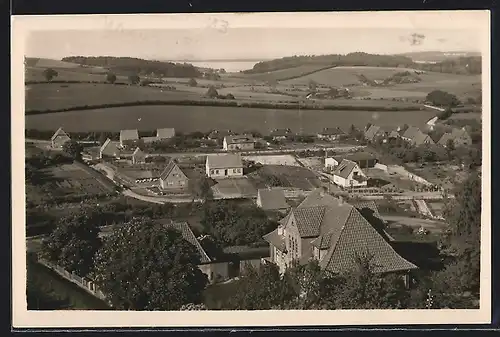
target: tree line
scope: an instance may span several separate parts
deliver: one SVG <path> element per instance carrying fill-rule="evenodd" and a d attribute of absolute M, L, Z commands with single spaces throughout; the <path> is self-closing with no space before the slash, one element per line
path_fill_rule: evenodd
<path fill-rule="evenodd" d="M 72 57 L 64 57 L 62 61 L 80 64 L 85 66 L 102 67 L 107 69 L 112 72 L 127 75 L 143 75 L 159 77 L 170 77 L 193 78 L 197 78 L 202 77 L 202 72 L 191 64 L 183 63 L 177 63 L 139 59 L 140 58 L 102 56 L 98 57 L 70 56 Z"/>
<path fill-rule="evenodd" d="M 409 57 L 398 55 L 382 55 L 370 54 L 362 52 L 356 52 L 343 55 L 339 54 L 325 55 L 294 56 L 260 62 L 254 65 L 253 69 L 242 71 L 243 73 L 252 74 L 263 73 L 306 65 L 350 66 L 398 67 L 405 67 L 419 70 L 461 74 L 481 74 L 481 57 L 462 57 L 457 59 L 447 60 L 433 64 L 426 64 L 416 63 Z"/>

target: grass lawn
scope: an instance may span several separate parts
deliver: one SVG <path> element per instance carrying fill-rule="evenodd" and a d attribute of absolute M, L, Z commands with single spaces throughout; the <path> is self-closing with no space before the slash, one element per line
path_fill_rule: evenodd
<path fill-rule="evenodd" d="M 103 131 L 118 131 L 122 129 L 154 130 L 161 127 L 174 127 L 176 131 L 187 132 L 198 131 L 207 132 L 213 129 L 224 130 L 230 129 L 236 132 L 243 132 L 247 130 L 255 130 L 268 135 L 272 129 L 281 128 L 290 128 L 294 133 L 302 129 L 304 133 L 316 134 L 327 126 L 337 126 L 346 130 L 353 124 L 363 128 L 368 122 L 386 126 L 411 125 L 422 125 L 435 115 L 434 111 L 417 110 L 413 111 L 367 111 L 357 110 L 353 111 L 301 110 L 287 110 L 233 107 L 193 106 L 131 106 L 44 114 L 28 115 L 25 120 L 27 129 L 50 130 L 56 130 L 62 126 L 66 132 Z M 86 101 L 82 93 L 82 100 Z"/>
<path fill-rule="evenodd" d="M 300 77 L 302 78 L 305 74 L 309 74 L 316 71 L 323 69 L 327 66 L 324 65 L 301 65 L 301 66 L 273 71 L 265 73 L 247 74 L 236 74 L 231 76 L 239 78 L 243 78 L 252 81 L 261 81 L 265 82 L 270 81 L 279 81 L 292 78 Z"/>

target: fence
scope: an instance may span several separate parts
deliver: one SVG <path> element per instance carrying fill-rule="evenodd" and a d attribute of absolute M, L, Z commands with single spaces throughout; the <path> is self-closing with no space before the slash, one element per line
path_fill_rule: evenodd
<path fill-rule="evenodd" d="M 52 263 L 38 256 L 37 257 L 37 261 L 41 264 L 57 273 L 65 279 L 75 284 L 89 293 L 98 298 L 107 302 L 104 294 L 95 283 L 94 281 L 89 279 L 85 278 L 79 276 L 74 273 L 69 272 L 60 266 L 52 264 Z"/>

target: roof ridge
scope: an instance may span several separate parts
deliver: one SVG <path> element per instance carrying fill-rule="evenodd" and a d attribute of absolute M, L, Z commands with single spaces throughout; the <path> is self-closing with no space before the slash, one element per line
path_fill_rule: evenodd
<path fill-rule="evenodd" d="M 338 241 L 339 241 L 345 229 L 347 223 L 349 219 L 352 215 L 352 212 L 355 207 L 354 208 L 351 204 L 351 210 L 350 208 L 349 213 L 340 231 L 336 241 L 333 243 L 331 242 L 330 244 L 332 248 L 329 250 L 328 255 L 324 257 L 327 258 L 326 263 L 324 266 L 326 269 L 328 266 L 329 262 L 334 254 L 337 248 Z M 333 231 L 326 233 L 327 234 L 331 232 Z"/>

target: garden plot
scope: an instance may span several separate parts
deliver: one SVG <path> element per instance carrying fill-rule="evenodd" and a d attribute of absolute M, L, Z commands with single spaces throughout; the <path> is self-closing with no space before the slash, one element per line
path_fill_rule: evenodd
<path fill-rule="evenodd" d="M 223 199 L 256 197 L 257 191 L 249 179 L 245 178 L 228 178 L 224 179 L 217 180 L 217 184 L 212 187 L 214 197 Z"/>
<path fill-rule="evenodd" d="M 314 170 L 321 170 L 324 166 L 323 157 L 311 157 L 309 158 L 298 158 L 297 161 L 298 161 L 304 166 Z"/>
<path fill-rule="evenodd" d="M 103 184 L 98 181 L 90 174 L 84 170 L 73 164 L 66 164 L 64 165 L 58 166 L 51 169 L 51 174 L 50 183 L 53 188 L 51 192 L 56 195 L 84 194 L 91 195 L 97 195 L 110 192 Z"/>
<path fill-rule="evenodd" d="M 277 165 L 296 166 L 300 166 L 299 162 L 297 162 L 297 160 L 294 156 L 290 155 L 265 155 L 261 156 L 245 156 L 241 157 L 245 160 L 250 161 L 264 165 Z"/>
<path fill-rule="evenodd" d="M 322 185 L 317 175 L 309 169 L 303 167 L 295 166 L 267 165 L 256 171 L 251 173 L 249 176 L 255 186 L 259 188 L 272 187 L 276 187 L 293 188 L 307 191 L 312 190 Z"/>

